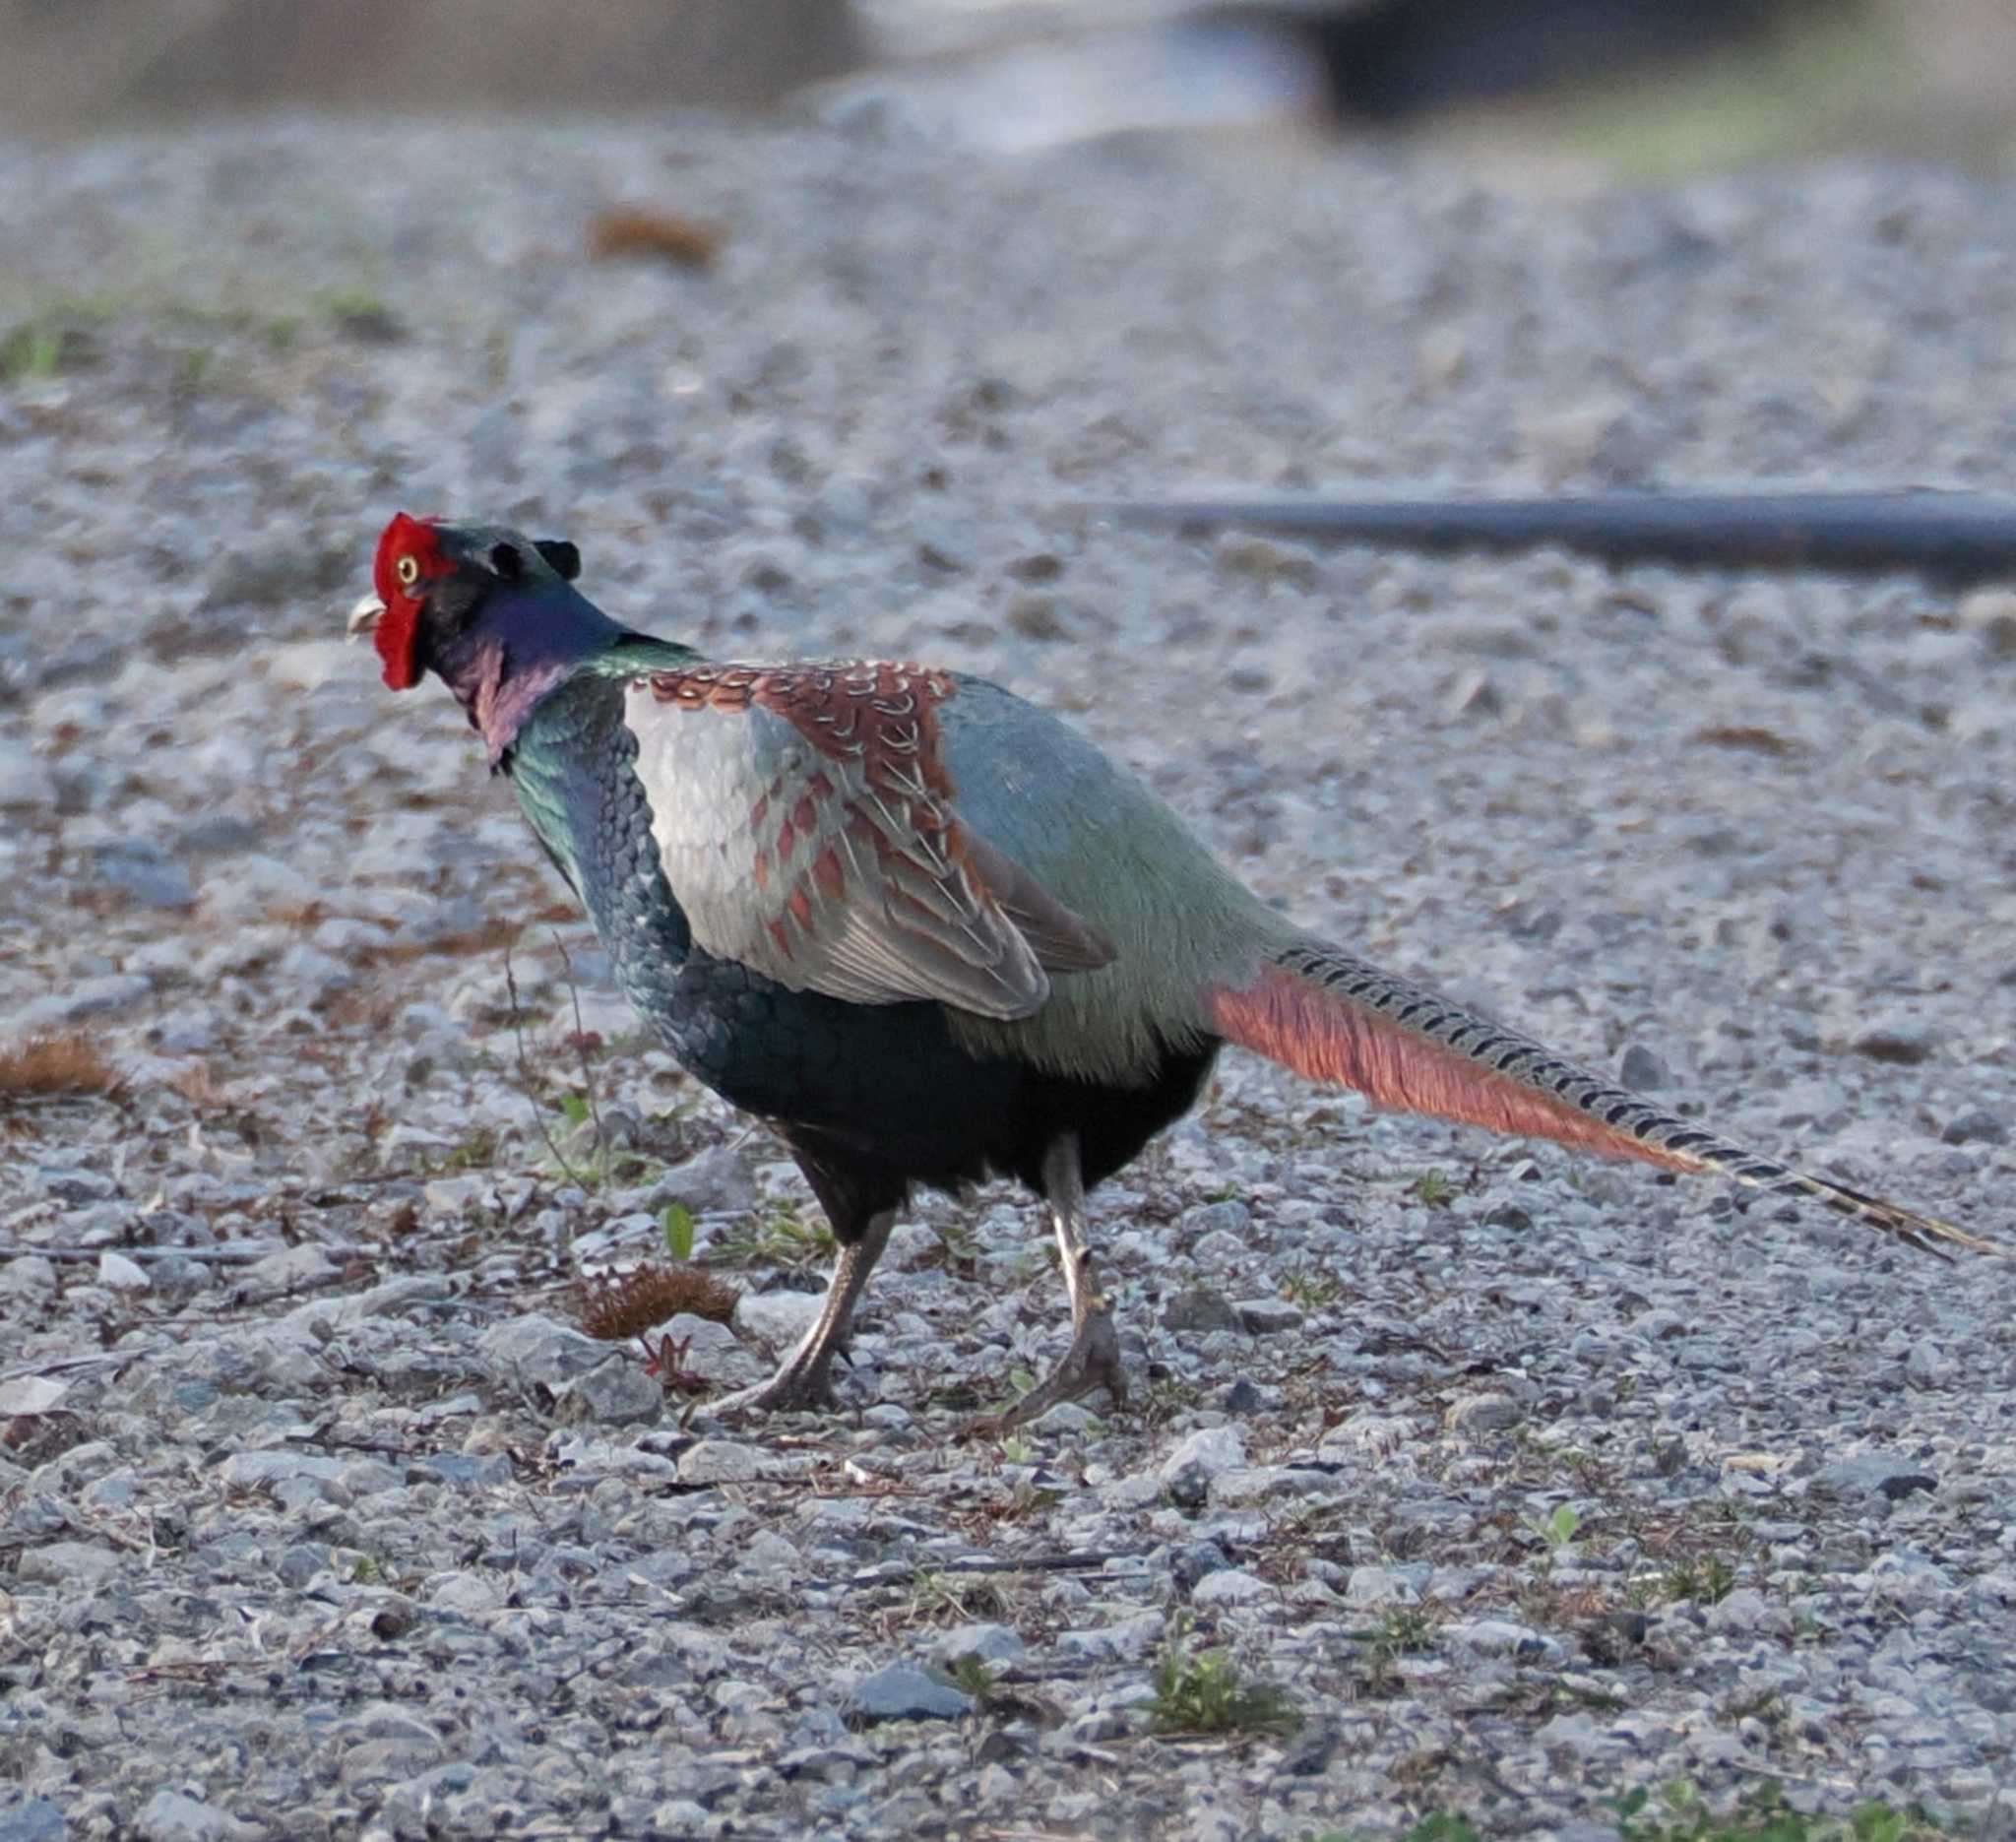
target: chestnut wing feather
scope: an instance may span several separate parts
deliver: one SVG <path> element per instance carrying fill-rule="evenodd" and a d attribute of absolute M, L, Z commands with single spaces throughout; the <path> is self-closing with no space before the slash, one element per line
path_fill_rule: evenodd
<path fill-rule="evenodd" d="M 1090 970 L 1112 957 L 1103 935 L 1051 897 L 1032 873 L 963 826 L 937 757 L 926 684 L 888 678 L 899 667 L 852 669 L 709 667 L 641 680 L 628 690 L 625 717 L 639 740 L 637 771 L 650 800 L 662 865 L 702 948 L 746 965 L 787 986 L 870 1005 L 931 998 L 993 1019 L 1031 1016 L 1049 997 L 1049 971 Z"/>

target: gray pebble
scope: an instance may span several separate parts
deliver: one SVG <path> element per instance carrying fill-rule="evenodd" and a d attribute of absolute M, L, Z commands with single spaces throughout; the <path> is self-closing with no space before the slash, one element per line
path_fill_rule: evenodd
<path fill-rule="evenodd" d="M 150 840 L 122 840 L 95 847 L 97 880 L 102 887 L 120 892 L 145 907 L 162 909 L 186 908 L 194 904 L 195 892 L 188 870 Z"/>
<path fill-rule="evenodd" d="M 962 1625 L 945 1632 L 934 1641 L 930 1652 L 934 1661 L 947 1668 L 965 1657 L 975 1658 L 985 1664 L 1014 1663 L 1028 1652 L 1025 1642 L 1015 1629 L 998 1623 L 980 1622 Z"/>
<path fill-rule="evenodd" d="M 687 1484 L 713 1484 L 746 1482 L 759 1476 L 763 1468 L 763 1456 L 758 1447 L 720 1439 L 697 1441 L 679 1459 L 679 1478 Z"/>
<path fill-rule="evenodd" d="M 607 1346 L 538 1313 L 508 1318 L 483 1333 L 476 1346 L 477 1354 L 495 1378 L 510 1385 L 525 1382 L 556 1387 L 604 1363 L 610 1354 Z"/>
<path fill-rule="evenodd" d="M 557 1392 L 555 1414 L 564 1422 L 584 1421 L 597 1424 L 623 1425 L 656 1420 L 665 1412 L 663 1384 L 623 1353 L 610 1352 L 601 1364 L 564 1384 Z"/>
<path fill-rule="evenodd" d="M 1491 1390 L 1463 1395 L 1452 1402 L 1445 1412 L 1445 1423 L 1453 1432 L 1472 1434 L 1502 1431 L 1518 1426 L 1525 1417 L 1525 1410 L 1511 1395 Z"/>
<path fill-rule="evenodd" d="M 1243 1464 L 1245 1452 L 1244 1436 L 1236 1426 L 1228 1425 L 1202 1429 L 1179 1442 L 1163 1461 L 1156 1476 L 1163 1491 L 1178 1505 L 1194 1506 L 1202 1503 L 1213 1479 Z"/>
<path fill-rule="evenodd" d="M 26 741 L 0 737 L 0 807 L 13 808 L 44 807 L 52 803 L 55 795 L 55 783 L 47 765 Z"/>
<path fill-rule="evenodd" d="M 1254 1299 L 1234 1302 L 1231 1308 L 1240 1326 L 1250 1335 L 1259 1336 L 1286 1334 L 1300 1329 L 1306 1320 L 1301 1309 L 1288 1301 L 1280 1299 Z"/>
<path fill-rule="evenodd" d="M 914 1665 L 898 1661 L 857 1682 L 850 1697 L 850 1707 L 855 1718 L 864 1723 L 898 1720 L 957 1718 L 973 1712 L 976 1704 L 971 1696 L 950 1683 Z"/>
<path fill-rule="evenodd" d="M 173 1790 L 158 1790 L 137 1813 L 136 1829 L 143 1842 L 252 1842 L 264 1834 L 259 1825 L 243 1822 L 221 1809 Z"/>
<path fill-rule="evenodd" d="M 1164 1330 L 1175 1333 L 1205 1334 L 1216 1331 L 1236 1331 L 1242 1328 L 1238 1310 L 1220 1291 L 1197 1285 L 1178 1292 L 1162 1306 L 1161 1319 Z"/>
<path fill-rule="evenodd" d="M 114 1549 L 91 1542 L 60 1541 L 23 1550 L 16 1574 L 21 1583 L 99 1590 L 119 1572 L 123 1560 Z"/>

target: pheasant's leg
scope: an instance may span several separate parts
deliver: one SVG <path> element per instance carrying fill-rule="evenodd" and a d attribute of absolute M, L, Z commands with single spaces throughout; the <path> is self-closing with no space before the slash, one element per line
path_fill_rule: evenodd
<path fill-rule="evenodd" d="M 896 1220 L 894 1210 L 872 1215 L 859 1239 L 841 1245 L 819 1316 L 769 1381 L 700 1405 L 694 1411 L 701 1417 L 730 1418 L 833 1403 L 830 1366 L 846 1335 L 857 1300 L 887 1242 Z"/>
<path fill-rule="evenodd" d="M 1116 1409 L 1125 1406 L 1126 1386 L 1111 1310 L 1098 1287 L 1093 1254 L 1082 1235 L 1083 1186 L 1076 1135 L 1066 1134 L 1051 1144 L 1043 1161 L 1043 1184 L 1072 1308 L 1074 1332 L 1071 1345 L 1055 1370 L 989 1424 L 1001 1431 L 1033 1421 L 1062 1402 L 1076 1400 L 1103 1385 Z"/>

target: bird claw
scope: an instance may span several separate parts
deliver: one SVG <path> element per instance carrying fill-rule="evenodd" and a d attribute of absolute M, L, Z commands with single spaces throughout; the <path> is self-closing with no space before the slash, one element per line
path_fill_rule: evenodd
<path fill-rule="evenodd" d="M 831 1383 L 825 1376 L 788 1366 L 765 1382 L 714 1399 L 693 1402 L 680 1417 L 681 1428 L 700 1422 L 746 1424 L 772 1413 L 834 1407 L 836 1403 Z"/>
<path fill-rule="evenodd" d="M 999 1413 L 975 1420 L 964 1429 L 967 1437 L 994 1438 L 1039 1419 L 1056 1405 L 1077 1400 L 1104 1386 L 1116 1411 L 1125 1408 L 1127 1385 L 1111 1311 L 1102 1306 L 1088 1313 L 1075 1332 L 1072 1344 L 1062 1360 L 1046 1378 Z"/>

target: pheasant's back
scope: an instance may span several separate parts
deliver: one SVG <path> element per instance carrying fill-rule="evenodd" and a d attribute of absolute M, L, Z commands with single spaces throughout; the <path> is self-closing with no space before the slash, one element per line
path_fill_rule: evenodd
<path fill-rule="evenodd" d="M 1059 1071 L 1121 1078 L 1156 1064 L 1165 1046 L 1193 1047 L 1212 1034 L 1200 994 L 1253 959 L 1283 925 L 1213 855 L 1167 804 L 1068 724 L 983 679 L 960 678 L 957 694 L 939 709 L 946 765 L 964 822 L 1033 873 L 1053 896 L 1108 935 L 1116 950 L 1109 966 L 1055 980 L 1050 1000 L 1037 1016 L 1007 1024 L 957 1015 L 955 1032 L 975 1048 L 1005 1049 Z"/>

